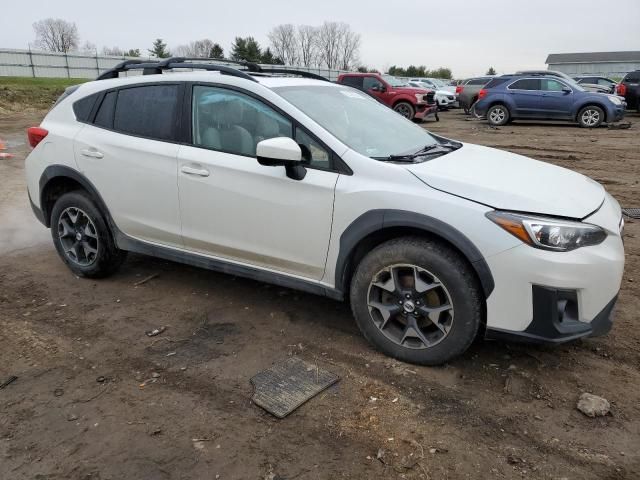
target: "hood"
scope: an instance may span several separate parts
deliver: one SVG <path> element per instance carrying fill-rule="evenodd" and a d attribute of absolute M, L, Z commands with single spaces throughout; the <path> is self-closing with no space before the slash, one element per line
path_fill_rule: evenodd
<path fill-rule="evenodd" d="M 605 197 L 605 190 L 601 185 L 585 176 L 570 170 L 501 150 L 470 144 L 464 144 L 458 150 L 426 162 L 410 165 L 405 167 L 431 187 L 499 209 L 523 212 L 575 218 L 583 218 L 598 209 Z"/>
<path fill-rule="evenodd" d="M 455 94 L 451 92 L 446 90 L 439 89 L 435 91 L 436 96 L 437 95 L 446 96 L 455 96 Z"/>
<path fill-rule="evenodd" d="M 392 87 L 388 90 L 403 93 L 410 93 L 408 94 L 421 93 L 426 94 L 431 92 L 434 90 L 417 87 L 412 87 L 407 85 L 407 86 L 396 87 Z"/>

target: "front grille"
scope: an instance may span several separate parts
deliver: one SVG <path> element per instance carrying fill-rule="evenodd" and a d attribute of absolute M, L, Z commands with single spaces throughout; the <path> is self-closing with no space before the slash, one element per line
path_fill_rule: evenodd
<path fill-rule="evenodd" d="M 425 100 L 428 104 L 432 104 L 435 103 L 435 99 L 434 101 L 435 96 L 434 92 L 431 92 L 425 95 Z"/>

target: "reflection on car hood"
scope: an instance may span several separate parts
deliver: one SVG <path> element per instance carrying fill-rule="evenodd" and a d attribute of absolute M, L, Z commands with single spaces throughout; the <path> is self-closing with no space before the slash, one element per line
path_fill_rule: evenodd
<path fill-rule="evenodd" d="M 406 168 L 431 187 L 499 209 L 575 218 L 583 218 L 598 209 L 604 200 L 605 190 L 601 185 L 587 177 L 573 171 L 523 156 L 500 150 L 471 144 L 464 144 L 463 147 L 450 153 L 422 163 L 406 165 Z"/>

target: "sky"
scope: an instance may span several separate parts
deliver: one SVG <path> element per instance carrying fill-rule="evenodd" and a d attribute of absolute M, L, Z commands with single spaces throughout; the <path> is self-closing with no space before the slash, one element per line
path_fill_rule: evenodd
<path fill-rule="evenodd" d="M 498 73 L 508 73 L 520 69 L 546 68 L 545 59 L 549 53 L 600 51 L 640 50 L 640 0 L 481 0 L 454 1 L 408 0 L 372 0 L 362 1 L 332 0 L 311 1 L 259 0 L 226 1 L 214 0 L 112 0 L 102 3 L 74 0 L 0 0 L 0 48 L 27 48 L 35 39 L 32 23 L 47 17 L 61 18 L 77 23 L 82 43 L 88 41 L 98 46 L 117 46 L 124 49 L 139 48 L 145 53 L 155 38 L 163 38 L 171 48 L 197 39 L 208 38 L 222 45 L 226 54 L 235 36 L 254 36 L 264 48 L 268 45 L 267 34 L 273 26 L 285 23 L 319 25 L 325 20 L 346 22 L 361 35 L 360 59 L 362 64 L 384 70 L 391 66 L 425 65 L 429 68 L 450 67 L 455 78 L 483 74 L 492 65 Z"/>

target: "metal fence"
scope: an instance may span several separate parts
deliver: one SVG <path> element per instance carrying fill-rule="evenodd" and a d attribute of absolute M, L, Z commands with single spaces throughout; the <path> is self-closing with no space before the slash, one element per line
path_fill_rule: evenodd
<path fill-rule="evenodd" d="M 59 53 L 12 49 L 0 49 L 0 76 L 36 77 L 75 78 L 95 78 L 105 71 L 113 67 L 124 60 L 133 59 L 135 57 L 93 55 L 84 53 Z M 311 67 L 284 67 L 306 71 L 320 75 L 335 81 L 340 73 L 346 73 L 342 70 Z M 150 57 L 138 57 L 135 59 L 154 60 Z"/>

